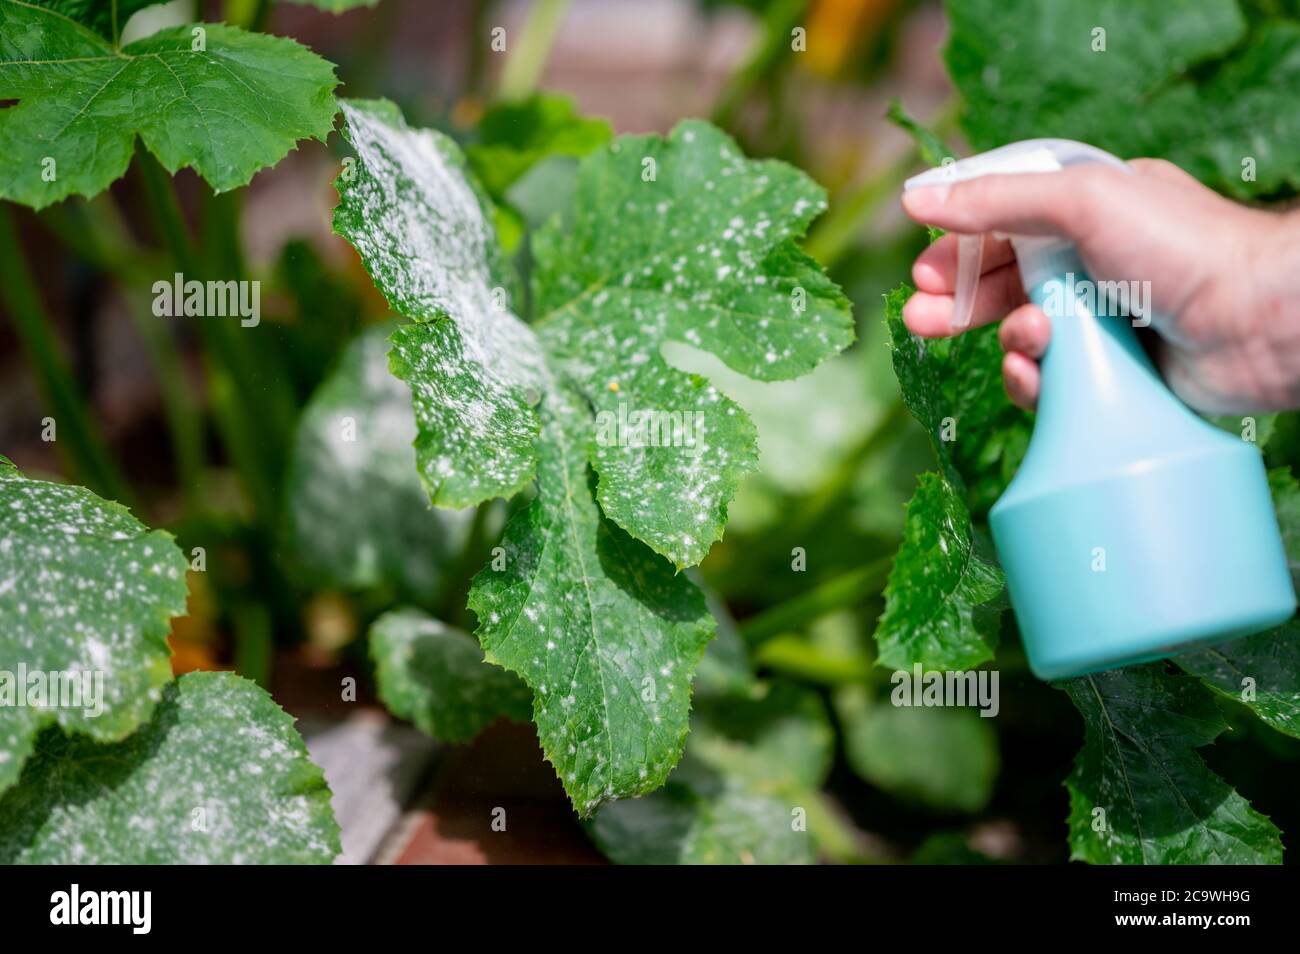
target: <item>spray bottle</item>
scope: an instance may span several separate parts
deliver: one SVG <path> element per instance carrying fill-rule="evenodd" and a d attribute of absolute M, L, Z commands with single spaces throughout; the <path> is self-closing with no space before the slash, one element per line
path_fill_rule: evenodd
<path fill-rule="evenodd" d="M 1057 237 L 1011 235 L 1025 293 L 1048 314 L 1052 338 L 1042 362 L 1041 390 L 1033 436 L 1020 468 L 988 517 L 1031 668 L 1042 679 L 1061 679 L 1166 657 L 1202 644 L 1243 636 L 1281 624 L 1295 613 L 1296 601 L 1261 455 L 1255 444 L 1216 428 L 1192 412 L 1166 386 L 1140 344 L 1129 315 L 1117 315 L 1091 281 L 1074 244 Z M 1042 139 L 1016 143 L 933 169 L 906 181 L 907 189 L 1000 174 L 1052 172 L 1083 163 L 1104 163 L 1131 173 L 1126 163 L 1100 149 L 1068 140 Z M 983 235 L 959 237 L 954 329 L 968 326 L 980 275 Z"/>

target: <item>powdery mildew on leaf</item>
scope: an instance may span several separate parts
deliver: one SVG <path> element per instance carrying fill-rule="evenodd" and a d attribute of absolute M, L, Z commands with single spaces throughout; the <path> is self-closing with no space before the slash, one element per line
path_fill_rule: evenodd
<path fill-rule="evenodd" d="M 0 862 L 78 864 L 280 864 L 329 863 L 341 849 L 324 774 L 311 761 L 290 717 L 257 685 L 230 673 L 189 673 L 167 687 L 151 721 L 123 742 L 107 745 L 49 730 L 39 738 L 37 750 L 19 785 L 0 798 Z"/>
<path fill-rule="evenodd" d="M 17 674 L 20 665 L 44 673 L 102 673 L 102 714 L 85 707 L 57 707 L 47 698 L 42 706 L 20 706 L 5 697 L 4 675 L 0 679 L 0 791 L 15 783 L 40 727 L 55 722 L 68 731 L 87 734 L 99 740 L 118 740 L 136 729 L 149 715 L 171 675 L 167 642 L 171 617 L 185 613 L 187 564 L 168 533 L 146 529 L 121 505 L 103 500 L 84 488 L 27 479 L 0 456 L 0 673 Z M 26 693 L 26 685 L 10 685 L 10 692 Z"/>
<path fill-rule="evenodd" d="M 468 526 L 467 515 L 431 507 L 418 473 L 412 444 L 417 432 L 409 387 L 388 371 L 390 324 L 369 327 L 348 345 L 336 368 L 314 394 L 300 416 L 287 478 L 288 537 L 298 560 L 317 585 L 354 588 L 388 585 L 415 599 L 433 599 L 442 583 L 444 566 L 460 551 Z"/>
<path fill-rule="evenodd" d="M 687 731 L 691 680 L 715 626 L 700 591 L 673 567 L 603 518 L 590 490 L 587 457 L 591 418 L 580 399 L 559 387 L 545 399 L 537 498 L 510 521 L 504 536 L 505 570 L 485 567 L 475 576 L 469 602 L 479 621 L 477 634 L 489 660 L 519 673 L 534 692 L 533 718 L 544 750 L 580 814 L 587 815 L 604 801 L 646 792 L 660 786 L 680 756 Z"/>
<path fill-rule="evenodd" d="M 376 680 L 380 698 L 393 713 L 409 720 L 427 734 L 449 742 L 469 741 L 500 716 L 526 723 L 532 716 L 532 695 L 514 674 L 485 661 L 482 649 L 471 636 L 415 609 L 400 609 L 383 614 L 371 627 L 369 636 L 370 654 L 376 665 Z"/>
<path fill-rule="evenodd" d="M 638 413 L 675 414 L 691 428 L 656 444 L 620 439 L 595 444 L 592 461 L 599 476 L 598 497 L 607 516 L 681 567 L 699 562 L 722 533 L 728 504 L 742 479 L 757 465 L 755 430 L 744 411 L 706 382 L 671 368 L 660 355 L 661 344 L 673 339 L 713 353 L 734 370 L 761 381 L 797 377 L 847 346 L 854 337 L 847 299 L 794 243 L 825 206 L 824 192 L 800 171 L 781 162 L 748 160 L 728 136 L 703 121 L 683 121 L 667 136 L 626 136 L 581 162 L 572 224 L 554 223 L 535 238 L 535 283 L 539 331 L 555 363 L 607 420 Z"/>
<path fill-rule="evenodd" d="M 1003 574 L 977 544 L 967 510 L 952 486 L 942 477 L 929 473 L 921 475 L 916 493 L 908 505 L 903 539 L 885 589 L 885 609 L 875 633 L 880 663 L 895 669 L 910 669 L 918 661 L 927 670 L 964 670 L 993 658 L 1003 590 Z"/>
<path fill-rule="evenodd" d="M 951 339 L 923 339 L 910 333 L 902 320 L 902 309 L 913 289 L 902 285 L 886 296 L 886 321 L 890 336 L 891 359 L 905 405 L 926 431 L 946 476 L 955 486 L 963 488 L 971 511 L 981 517 L 1006 488 L 1027 448 L 1032 428 L 1032 417 L 1011 403 L 1003 387 L 1000 372 L 1002 356 L 995 326 L 973 329 Z"/>
<path fill-rule="evenodd" d="M 1292 620 L 1277 629 L 1176 656 L 1179 666 L 1225 697 L 1249 707 L 1265 722 L 1280 732 L 1300 738 L 1300 622 Z"/>
<path fill-rule="evenodd" d="M 127 170 L 137 135 L 170 172 L 191 166 L 218 192 L 246 184 L 259 169 L 276 163 L 301 139 L 328 136 L 337 108 L 332 92 L 336 82 L 332 65 L 292 40 L 244 31 L 221 24 L 203 24 L 205 49 L 195 50 L 191 26 L 169 28 L 121 48 L 81 24 L 54 11 L 13 0 L 0 0 L 0 99 L 16 99 L 19 103 L 0 111 L 0 196 L 38 209 L 72 194 L 95 196 Z"/>
<path fill-rule="evenodd" d="M 1083 715 L 1086 739 L 1066 784 L 1070 796 L 1069 837 L 1072 859 L 1102 864 L 1208 864 L 1281 863 L 1282 849 L 1279 830 L 1201 760 L 1195 749 L 1210 743 L 1228 727 L 1208 690 L 1192 677 L 1167 675 L 1159 663 L 1090 675 L 1061 684 Z"/>
<path fill-rule="evenodd" d="M 545 388 L 545 365 L 533 331 L 509 311 L 496 241 L 485 203 L 466 179 L 463 159 L 449 139 L 433 131 L 408 128 L 395 107 L 385 102 L 343 101 L 347 137 L 358 154 L 336 181 L 340 199 L 334 218 L 335 230 L 353 243 L 373 281 L 396 311 L 416 321 L 394 332 L 391 369 L 412 388 L 419 435 L 415 444 L 420 470 L 431 499 L 440 506 L 463 507 L 497 496 L 508 496 L 526 487 L 535 470 L 538 423 L 534 406 Z"/>

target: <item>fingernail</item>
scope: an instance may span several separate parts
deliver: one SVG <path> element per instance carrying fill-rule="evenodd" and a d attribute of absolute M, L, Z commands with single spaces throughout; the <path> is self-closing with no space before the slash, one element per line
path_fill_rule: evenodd
<path fill-rule="evenodd" d="M 941 184 L 911 190 L 903 194 L 903 201 L 904 207 L 911 215 L 922 218 L 942 208 L 947 200 L 952 187 L 948 184 Z"/>

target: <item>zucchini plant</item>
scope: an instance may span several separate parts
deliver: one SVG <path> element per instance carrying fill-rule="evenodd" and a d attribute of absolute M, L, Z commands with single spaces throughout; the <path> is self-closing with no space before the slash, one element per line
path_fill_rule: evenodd
<path fill-rule="evenodd" d="M 952 80 L 963 98 L 962 128 L 976 152 L 1039 135 L 1080 139 L 1121 155 L 1166 157 L 1230 196 L 1263 202 L 1292 195 L 1300 183 L 1292 126 L 1276 119 L 1300 86 L 1300 23 L 1233 0 L 1147 8 L 1095 2 L 1064 5 L 1042 0 L 1006 4 L 981 0 L 948 0 L 952 32 L 945 55 Z M 1229 727 L 1215 699 L 1244 705 L 1277 731 L 1296 737 L 1300 707 L 1300 650 L 1293 621 L 1272 632 L 1156 663 L 1084 677 L 1060 685 L 1083 716 L 1084 744 L 1066 783 L 1070 802 L 1068 833 L 1071 858 L 1097 863 L 1278 863 L 1283 853 L 1280 832 L 1196 753 Z M 906 405 L 929 434 L 940 470 L 923 476 L 907 512 L 905 535 L 886 589 L 886 608 L 875 634 L 882 662 L 901 668 L 962 669 L 996 659 L 1003 603 L 1000 577 L 985 544 L 983 520 L 1023 454 L 1030 425 L 1001 392 L 996 331 L 987 327 L 948 341 L 923 342 L 907 333 L 900 312 L 912 289 L 903 286 L 885 299 L 894 363 Z M 1290 472 L 1290 449 L 1273 445 L 1273 415 L 1261 421 L 1226 418 L 1222 426 L 1260 441 L 1271 464 L 1275 503 L 1294 564 L 1296 482 Z M 943 160 L 945 150 L 932 136 L 921 137 L 930 164 Z M 956 441 L 941 438 L 945 420 L 956 422 Z"/>

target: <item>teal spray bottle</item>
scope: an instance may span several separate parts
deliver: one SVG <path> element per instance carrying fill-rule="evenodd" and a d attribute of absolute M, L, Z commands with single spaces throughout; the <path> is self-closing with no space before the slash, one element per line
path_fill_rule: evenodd
<path fill-rule="evenodd" d="M 1041 679 L 1060 679 L 1167 657 L 1201 644 L 1247 635 L 1282 623 L 1293 615 L 1297 603 L 1260 453 L 1255 444 L 1216 428 L 1196 415 L 1170 392 L 1138 341 L 1130 316 L 1114 314 L 1089 278 L 1075 246 L 1059 237 L 1011 236 L 1026 296 L 1045 310 L 1053 328 L 1042 366 L 1041 390 L 1033 436 L 1018 472 L 990 512 L 989 523 L 1031 667 Z M 1016 143 L 927 171 L 907 181 L 907 189 L 1000 174 L 1053 172 L 1082 163 L 1105 163 L 1130 172 L 1123 161 L 1092 146 L 1065 140 L 1041 139 Z M 954 328 L 968 326 L 981 270 L 982 235 L 958 237 L 958 276 Z"/>

